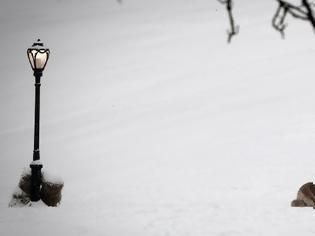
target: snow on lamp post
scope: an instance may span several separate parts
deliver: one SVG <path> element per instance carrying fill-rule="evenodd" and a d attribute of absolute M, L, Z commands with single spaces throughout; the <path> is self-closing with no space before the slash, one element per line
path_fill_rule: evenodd
<path fill-rule="evenodd" d="M 31 171 L 31 201 L 36 201 L 40 200 L 40 190 L 42 178 L 41 170 L 43 166 L 40 161 L 39 140 L 40 118 L 40 95 L 41 77 L 46 65 L 49 58 L 50 53 L 49 49 L 45 48 L 43 43 L 38 38 L 37 42 L 33 43 L 32 47 L 27 49 L 27 54 L 29 61 L 34 73 L 35 81 L 35 114 L 34 137 L 34 141 L 33 160 L 30 165 Z"/>

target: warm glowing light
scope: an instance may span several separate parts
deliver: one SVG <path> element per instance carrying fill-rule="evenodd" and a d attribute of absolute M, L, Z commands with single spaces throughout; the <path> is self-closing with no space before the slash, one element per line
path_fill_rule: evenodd
<path fill-rule="evenodd" d="M 34 71 L 37 70 L 42 71 L 44 70 L 46 65 L 49 58 L 50 50 L 43 47 L 43 43 L 39 42 L 41 41 L 39 40 L 35 43 L 34 43 L 32 47 L 27 50 L 28 58 L 30 62 L 31 66 Z"/>

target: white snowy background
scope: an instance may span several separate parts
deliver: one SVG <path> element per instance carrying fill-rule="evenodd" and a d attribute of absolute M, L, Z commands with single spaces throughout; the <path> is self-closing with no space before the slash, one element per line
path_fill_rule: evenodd
<path fill-rule="evenodd" d="M 315 177 L 315 80 L 314 72 L 315 36 L 309 23 L 290 19 L 285 41 L 271 26 L 271 19 L 276 9 L 276 1 L 235 0 L 235 22 L 241 26 L 241 31 L 230 46 L 226 43 L 228 20 L 224 6 L 213 0 L 125 0 L 120 4 L 113 0 L 27 0 L 0 0 L 0 109 L 0 236 L 36 235 L 169 236 L 304 235 L 315 235 L 314 212 L 312 208 L 291 208 L 290 203 L 296 196 L 298 188 Z M 41 98 L 41 158 L 45 170 L 61 176 L 65 183 L 62 202 L 58 208 L 43 207 L 9 208 L 8 203 L 23 170 L 32 161 L 34 97 L 34 79 L 26 55 L 26 50 L 39 36 L 51 50 L 51 56 L 42 79 Z"/>

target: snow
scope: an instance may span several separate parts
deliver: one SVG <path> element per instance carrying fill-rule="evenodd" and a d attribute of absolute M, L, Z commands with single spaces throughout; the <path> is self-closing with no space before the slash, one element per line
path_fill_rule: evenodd
<path fill-rule="evenodd" d="M 43 171 L 42 173 L 43 181 L 46 182 L 52 183 L 54 184 L 63 185 L 64 183 L 64 182 L 61 176 L 58 176 L 54 174 L 50 173 L 46 171 Z"/>
<path fill-rule="evenodd" d="M 30 165 L 34 166 L 35 165 L 42 165 L 42 161 L 40 160 L 34 160 L 36 161 L 33 160 Z"/>
<path fill-rule="evenodd" d="M 290 203 L 296 196 L 299 186 L 314 179 L 315 108 L 313 59 L 315 55 L 314 33 L 307 23 L 289 19 L 285 41 L 271 26 L 271 18 L 277 6 L 275 1 L 235 1 L 235 20 L 240 26 L 240 34 L 233 38 L 231 46 L 226 43 L 228 20 L 224 7 L 215 0 L 124 0 L 120 5 L 116 1 L 50 0 L 35 1 L 3 0 L 0 7 L 1 51 L 0 76 L 1 80 L 0 91 L 1 110 L 0 123 L 0 235 L 56 235 L 163 236 L 214 235 L 223 236 L 246 235 L 314 235 L 313 208 L 291 208 Z M 44 171 L 52 172 L 63 179 L 65 184 L 61 205 L 56 208 L 46 207 L 39 203 L 35 207 L 9 208 L 8 204 L 22 172 L 32 161 L 33 136 L 34 80 L 25 51 L 39 37 L 52 51 L 41 81 L 41 159 Z"/>

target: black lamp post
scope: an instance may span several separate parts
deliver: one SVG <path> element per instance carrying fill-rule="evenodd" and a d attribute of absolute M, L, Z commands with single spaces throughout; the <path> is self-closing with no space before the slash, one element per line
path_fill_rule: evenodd
<path fill-rule="evenodd" d="M 43 43 L 38 38 L 37 42 L 33 43 L 32 47 L 27 50 L 27 55 L 35 76 L 35 115 L 34 138 L 34 142 L 33 161 L 30 165 L 31 171 L 31 201 L 36 201 L 40 200 L 40 192 L 42 177 L 41 170 L 43 166 L 40 161 L 39 140 L 40 118 L 40 95 L 41 77 L 46 65 L 49 58 L 50 53 L 49 49 L 45 48 Z"/>

